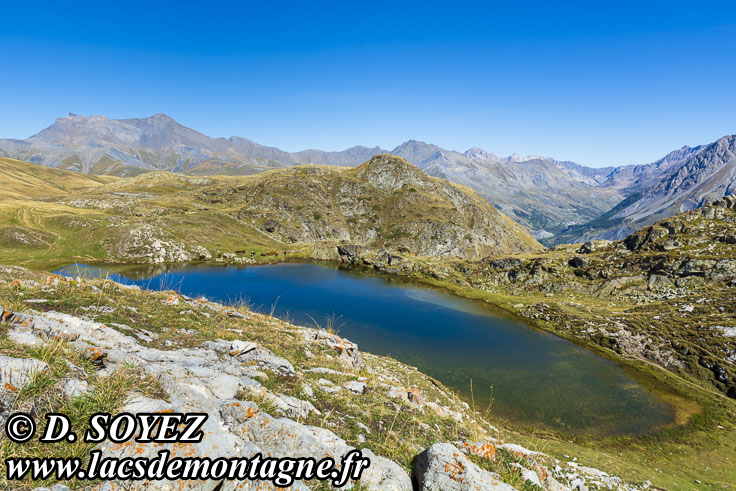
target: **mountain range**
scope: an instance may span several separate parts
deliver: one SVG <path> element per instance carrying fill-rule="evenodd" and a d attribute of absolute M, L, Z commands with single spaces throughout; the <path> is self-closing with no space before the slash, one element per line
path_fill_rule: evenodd
<path fill-rule="evenodd" d="M 392 154 L 403 158 L 428 174 L 471 187 L 504 213 L 528 227 L 536 239 L 548 244 L 579 241 L 595 238 L 617 239 L 667 216 L 701 206 L 710 201 L 736 192 L 736 136 L 726 136 L 713 143 L 692 148 L 685 146 L 650 164 L 596 168 L 539 156 L 518 156 L 500 157 L 480 148 L 472 148 L 462 153 L 419 141 L 410 140 L 390 150 L 374 147 L 357 146 L 338 152 L 311 150 L 289 152 L 259 144 L 243 137 L 213 138 L 180 124 L 166 114 L 157 114 L 148 118 L 112 119 L 102 116 L 82 116 L 71 114 L 27 139 L 0 139 L 0 155 L 48 166 L 99 175 L 130 176 L 153 170 L 163 170 L 192 175 L 243 175 L 302 164 L 324 164 L 356 167 L 377 154 Z"/>

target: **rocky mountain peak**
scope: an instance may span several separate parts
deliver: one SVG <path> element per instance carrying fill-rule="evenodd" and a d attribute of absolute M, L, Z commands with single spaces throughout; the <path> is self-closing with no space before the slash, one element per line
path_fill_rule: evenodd
<path fill-rule="evenodd" d="M 139 121 L 144 124 L 162 127 L 180 127 L 184 128 L 184 126 L 179 123 L 171 117 L 163 113 L 158 113 L 153 115 L 146 118 L 135 118 L 128 121 Z"/>
<path fill-rule="evenodd" d="M 366 162 L 362 166 L 389 168 L 398 170 L 402 172 L 417 173 L 422 173 L 416 167 L 405 159 L 392 154 L 379 154 L 372 157 Z"/>
<path fill-rule="evenodd" d="M 206 149 L 211 153 L 219 150 L 217 141 L 182 125 L 166 114 L 159 113 L 146 118 L 110 119 L 103 115 L 82 116 L 71 114 L 64 118 L 57 119 L 55 123 L 28 139 L 35 143 L 91 147 L 101 154 L 102 148 L 118 159 L 129 160 L 131 155 L 142 149 L 165 153 L 183 147 Z M 163 155 L 161 165 L 165 164 Z"/>
<path fill-rule="evenodd" d="M 404 184 L 413 183 L 420 179 L 429 179 L 422 171 L 402 158 L 388 154 L 380 154 L 373 157 L 356 169 L 356 174 L 365 179 L 376 187 L 379 188 L 392 190 L 401 188 Z"/>
<path fill-rule="evenodd" d="M 108 120 L 107 116 L 103 115 L 93 115 L 87 116 L 75 114 L 70 112 L 66 117 L 60 118 L 56 118 L 56 122 L 61 122 L 59 123 L 68 122 L 72 122 L 83 123 L 89 121 L 104 121 Z"/>
<path fill-rule="evenodd" d="M 716 141 L 716 145 L 722 148 L 727 148 L 732 149 L 736 147 L 736 134 L 734 135 L 728 135 L 723 137 Z"/>
<path fill-rule="evenodd" d="M 496 155 L 481 148 L 476 147 L 472 147 L 464 152 L 463 155 L 469 158 L 485 160 L 494 161 L 498 160 L 498 157 Z"/>
<path fill-rule="evenodd" d="M 392 149 L 391 154 L 398 156 L 410 162 L 417 164 L 427 159 L 438 151 L 443 149 L 438 146 L 415 140 L 410 140 Z"/>

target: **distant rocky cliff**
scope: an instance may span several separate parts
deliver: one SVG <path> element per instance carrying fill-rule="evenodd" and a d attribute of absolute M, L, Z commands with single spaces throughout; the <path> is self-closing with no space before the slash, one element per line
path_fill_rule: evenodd
<path fill-rule="evenodd" d="M 608 188 L 624 190 L 628 197 L 615 207 L 592 221 L 574 226 L 560 232 L 557 242 L 576 242 L 591 238 L 620 239 L 632 232 L 666 217 L 685 211 L 701 207 L 714 200 L 736 193 L 736 135 L 724 137 L 711 144 L 693 148 L 685 147 L 669 154 L 664 158 L 649 165 L 625 167 L 615 170 L 602 185 Z"/>

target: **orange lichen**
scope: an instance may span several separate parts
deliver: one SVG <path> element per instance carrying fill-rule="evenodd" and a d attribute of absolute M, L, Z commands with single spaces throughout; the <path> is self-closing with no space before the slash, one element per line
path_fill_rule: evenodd
<path fill-rule="evenodd" d="M 5 390 L 12 392 L 17 392 L 17 388 L 13 385 L 7 382 L 5 382 L 4 385 Z"/>
<path fill-rule="evenodd" d="M 390 397 L 403 399 L 420 407 L 421 409 L 424 405 L 424 398 L 421 391 L 417 388 L 394 387 L 389 390 L 388 396 Z"/>
<path fill-rule="evenodd" d="M 409 388 L 407 392 L 407 399 L 412 402 L 422 407 L 424 401 L 423 396 L 421 392 L 418 388 Z"/>
<path fill-rule="evenodd" d="M 459 455 L 455 455 L 455 460 L 445 463 L 444 468 L 444 472 L 453 480 L 461 483 L 467 480 L 463 477 L 466 471 L 465 466 L 462 461 L 458 460 Z"/>
<path fill-rule="evenodd" d="M 103 349 L 93 347 L 89 347 L 88 349 L 90 353 L 90 360 L 93 362 L 99 361 L 107 355 L 101 350 Z"/>
<path fill-rule="evenodd" d="M 462 445 L 463 449 L 472 454 L 480 457 L 487 458 L 491 460 L 495 460 L 496 449 L 494 445 L 488 442 L 482 442 L 477 444 L 465 442 Z"/>
<path fill-rule="evenodd" d="M 194 457 L 197 455 L 194 445 L 190 443 L 180 442 L 175 442 L 172 447 L 172 456 L 183 457 Z"/>

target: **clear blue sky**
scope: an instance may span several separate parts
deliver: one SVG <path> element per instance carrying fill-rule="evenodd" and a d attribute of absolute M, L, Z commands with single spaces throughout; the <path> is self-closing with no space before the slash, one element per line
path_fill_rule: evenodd
<path fill-rule="evenodd" d="M 3 2 L 0 35 L 0 137 L 25 138 L 69 113 L 104 114 L 115 118 L 148 116 L 161 111 L 210 136 L 242 136 L 291 151 L 309 148 L 337 150 L 358 144 L 389 148 L 411 138 L 462 151 L 476 145 L 499 154 L 540 154 L 596 166 L 649 162 L 680 146 L 711 142 L 723 135 L 736 133 L 736 2 L 523 2 L 343 2 L 286 2 Z"/>

